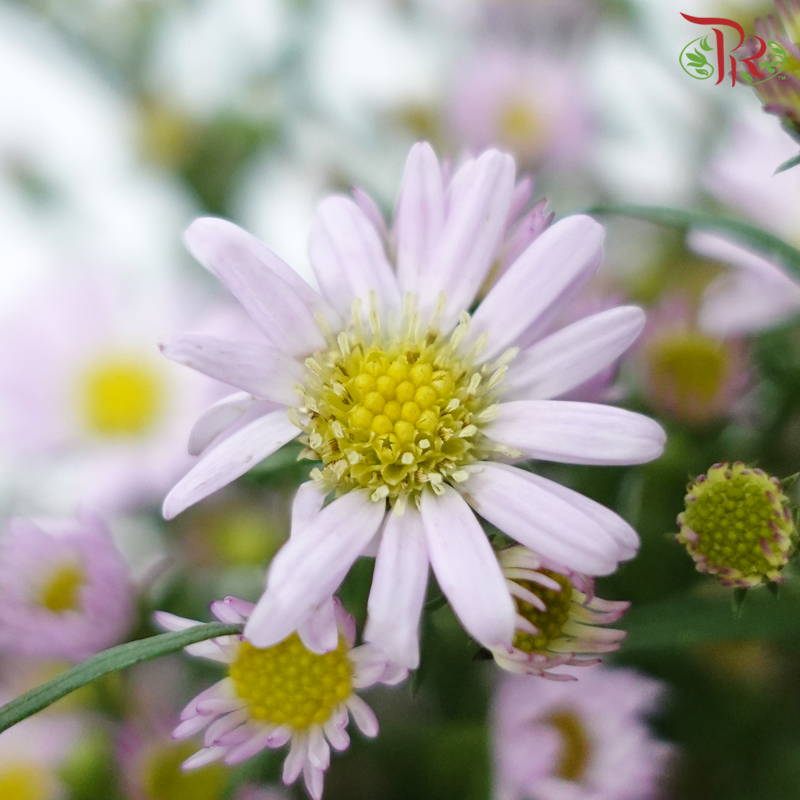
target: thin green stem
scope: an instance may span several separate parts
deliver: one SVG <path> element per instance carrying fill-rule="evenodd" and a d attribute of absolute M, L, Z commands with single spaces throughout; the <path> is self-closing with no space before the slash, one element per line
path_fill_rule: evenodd
<path fill-rule="evenodd" d="M 0 708 L 0 733 L 26 718 L 40 711 L 71 692 L 104 675 L 136 664 L 175 652 L 188 645 L 216 637 L 241 633 L 242 624 L 208 623 L 198 625 L 179 632 L 166 633 L 116 646 L 102 652 L 62 673 L 52 680 L 29 691 Z"/>

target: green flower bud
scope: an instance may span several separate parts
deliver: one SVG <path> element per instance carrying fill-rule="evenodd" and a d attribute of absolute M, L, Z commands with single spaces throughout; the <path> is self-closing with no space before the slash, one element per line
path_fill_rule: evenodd
<path fill-rule="evenodd" d="M 794 550 L 795 528 L 788 501 L 777 478 L 769 476 L 761 470 L 748 468 L 742 462 L 728 463 L 716 464 L 688 486 L 685 511 L 676 518 L 680 531 L 675 539 L 685 545 L 699 571 L 719 576 L 723 585 L 735 587 L 754 587 L 766 580 L 782 582 L 781 572 Z"/>

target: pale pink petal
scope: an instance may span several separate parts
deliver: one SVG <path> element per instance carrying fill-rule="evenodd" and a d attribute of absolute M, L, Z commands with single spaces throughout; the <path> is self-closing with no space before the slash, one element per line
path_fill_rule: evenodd
<path fill-rule="evenodd" d="M 312 521 L 322 509 L 327 494 L 319 490 L 313 481 L 308 481 L 299 487 L 295 495 L 292 507 L 291 524 L 292 532 L 299 530 Z"/>
<path fill-rule="evenodd" d="M 181 617 L 168 612 L 160 611 L 156 611 L 153 616 L 156 623 L 167 631 L 177 632 L 204 624 L 199 621 Z"/>
<path fill-rule="evenodd" d="M 351 191 L 354 201 L 364 213 L 384 241 L 388 239 L 388 233 L 385 220 L 379 207 L 370 195 L 359 187 L 353 187 Z"/>
<path fill-rule="evenodd" d="M 196 769 L 221 759 L 228 750 L 224 747 L 215 746 L 202 749 L 184 761 L 182 765 L 183 769 L 187 770 Z"/>
<path fill-rule="evenodd" d="M 733 265 L 733 270 L 714 280 L 706 289 L 698 316 L 699 327 L 713 335 L 725 337 L 753 333 L 775 326 L 800 313 L 800 283 L 791 278 L 773 263 L 735 243 L 710 233 L 694 231 L 687 238 L 688 247 L 706 257 Z"/>
<path fill-rule="evenodd" d="M 350 741 L 349 736 L 345 730 L 334 722 L 332 718 L 324 723 L 323 729 L 332 747 L 338 751 L 344 751 L 349 745 Z"/>
<path fill-rule="evenodd" d="M 309 761 L 317 768 L 323 770 L 327 769 L 330 763 L 330 748 L 325 738 L 321 727 L 314 725 L 309 730 L 309 736 L 308 753 Z"/>
<path fill-rule="evenodd" d="M 380 647 L 368 642 L 351 650 L 349 654 L 349 658 L 353 667 L 352 686 L 357 689 L 369 687 L 382 680 L 387 670 L 387 660 L 386 655 Z"/>
<path fill-rule="evenodd" d="M 385 512 L 384 502 L 373 503 L 367 490 L 354 490 L 333 502 L 285 543 L 273 559 L 267 575 L 267 586 L 245 628 L 245 635 L 256 647 L 267 647 L 283 640 L 306 618 L 319 603 L 332 595 L 355 560 L 361 553 L 381 523 Z"/>
<path fill-rule="evenodd" d="M 502 402 L 497 418 L 484 428 L 484 434 L 502 444 L 520 450 L 526 457 L 563 463 L 607 465 L 619 465 L 644 463 L 658 458 L 663 451 L 666 435 L 660 425 L 648 417 L 626 410 L 600 404 L 553 400 Z"/>
<path fill-rule="evenodd" d="M 183 510 L 236 479 L 298 435 L 298 430 L 288 419 L 285 410 L 278 410 L 258 418 L 224 440 L 207 452 L 185 477 L 171 490 L 164 502 L 162 512 L 165 519 L 171 519 Z"/>
<path fill-rule="evenodd" d="M 453 208 L 446 221 L 442 233 L 428 269 L 422 274 L 419 286 L 421 308 L 429 314 L 437 308 L 441 292 L 447 297 L 442 326 L 446 330 L 464 309 L 468 309 L 484 281 L 495 258 L 503 235 L 513 192 L 515 167 L 512 157 L 494 150 L 487 150 L 469 167 L 459 171 L 453 181 L 465 184 L 456 191 L 452 185 Z"/>
<path fill-rule="evenodd" d="M 321 800 L 323 791 L 324 777 L 324 770 L 313 765 L 310 761 L 306 761 L 303 768 L 304 780 L 307 790 L 312 800 Z"/>
<path fill-rule="evenodd" d="M 290 750 L 284 762 L 282 780 L 287 785 L 293 783 L 302 771 L 307 758 L 307 736 L 303 733 L 297 733 L 292 738 Z"/>
<path fill-rule="evenodd" d="M 226 764 L 231 765 L 237 764 L 255 755 L 270 746 L 270 740 L 273 730 L 270 726 L 259 730 L 252 735 L 244 742 L 230 749 L 224 760 Z"/>
<path fill-rule="evenodd" d="M 514 632 L 514 606 L 495 554 L 483 530 L 468 505 L 454 489 L 446 485 L 441 497 L 429 492 L 422 492 L 420 508 L 424 529 L 428 555 L 439 586 L 468 633 L 480 643 L 489 648 L 501 646 L 510 647 Z"/>
<path fill-rule="evenodd" d="M 374 713 L 367 703 L 356 694 L 352 694 L 347 699 L 345 703 L 356 725 L 363 734 L 368 737 L 373 738 L 378 735 L 378 722 Z"/>
<path fill-rule="evenodd" d="M 548 490 L 550 486 L 541 484 L 531 473 L 506 465 L 483 462 L 466 467 L 470 478 L 457 486 L 471 506 L 484 518 L 512 538 L 544 557 L 575 571 L 593 575 L 612 573 L 623 555 L 616 540 L 593 518 L 561 496 Z"/>
<path fill-rule="evenodd" d="M 645 325 L 645 314 L 640 308 L 633 306 L 621 306 L 598 313 L 580 320 L 542 339 L 520 354 L 510 365 L 506 378 L 504 397 L 518 399 L 550 399 L 560 396 L 581 385 L 613 363 L 638 337 Z"/>
<path fill-rule="evenodd" d="M 199 455 L 226 429 L 241 418 L 244 413 L 259 401 L 256 397 L 246 392 L 241 392 L 225 397 L 206 410 L 195 423 L 189 435 L 188 450 L 191 455 Z"/>
<path fill-rule="evenodd" d="M 375 644 L 383 650 L 391 661 L 415 670 L 419 663 L 419 623 L 426 592 L 429 566 L 422 517 L 416 508 L 408 507 L 400 518 L 393 514 L 388 515 L 376 561 L 368 604 L 368 616 L 364 633 L 364 639 Z"/>
<path fill-rule="evenodd" d="M 309 255 L 314 272 L 323 294 L 343 317 L 349 317 L 354 297 L 361 298 L 365 313 L 369 311 L 371 294 L 375 293 L 379 313 L 399 307 L 400 297 L 396 279 L 387 258 L 379 235 L 364 213 L 351 199 L 340 196 L 326 198 L 319 206 L 309 237 Z"/>
<path fill-rule="evenodd" d="M 635 556 L 639 546 L 639 537 L 633 527 L 617 514 L 599 503 L 592 500 L 584 495 L 558 483 L 535 474 L 526 472 L 529 481 L 538 485 L 551 493 L 560 497 L 591 518 L 605 530 L 617 543 L 620 549 L 620 556 L 623 561 Z"/>
<path fill-rule="evenodd" d="M 492 361 L 513 345 L 526 346 L 541 332 L 588 281 L 596 271 L 602 259 L 603 227 L 588 216 L 576 215 L 561 220 L 540 234 L 500 278 L 476 310 L 468 338 L 473 340 L 485 332 L 489 335 L 487 346 L 480 352 L 480 359 Z"/>
<path fill-rule="evenodd" d="M 338 328 L 341 324 L 336 316 L 310 287 L 274 253 L 256 239 L 230 222 L 212 218 L 202 218 L 195 221 L 185 233 L 186 244 L 197 260 L 219 278 L 234 295 L 271 342 L 285 353 L 295 356 L 307 355 L 325 348 L 326 342 L 314 315 L 319 313 L 328 320 L 331 327 Z"/>
<path fill-rule="evenodd" d="M 313 610 L 309 615 L 298 627 L 298 634 L 305 647 L 314 653 L 321 654 L 335 650 L 338 646 L 339 636 L 336 620 L 333 598 L 328 598 Z"/>
<path fill-rule="evenodd" d="M 441 171 L 437 158 L 431 146 L 424 141 L 412 147 L 406 162 L 401 191 L 395 217 L 395 237 L 397 253 L 397 277 L 402 293 L 417 292 L 421 275 L 429 266 L 434 249 L 438 243 L 444 223 L 444 189 Z"/>
<path fill-rule="evenodd" d="M 187 739 L 194 736 L 202 730 L 213 721 L 214 717 L 210 716 L 197 715 L 183 721 L 176 727 L 172 733 L 172 738 L 179 740 Z"/>
<path fill-rule="evenodd" d="M 295 388 L 296 383 L 302 384 L 305 378 L 305 368 L 294 359 L 268 344 L 240 341 L 225 341 L 207 336 L 192 334 L 182 334 L 163 339 L 159 344 L 162 353 L 171 360 L 190 367 L 211 377 L 257 396 L 287 405 L 299 405 L 300 398 Z"/>

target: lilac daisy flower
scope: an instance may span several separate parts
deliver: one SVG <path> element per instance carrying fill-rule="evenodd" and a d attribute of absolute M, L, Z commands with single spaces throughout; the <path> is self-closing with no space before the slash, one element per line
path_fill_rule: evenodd
<path fill-rule="evenodd" d="M 19 518 L 10 520 L 0 542 L 0 651 L 81 661 L 121 641 L 133 622 L 134 597 L 127 564 L 116 547 L 106 526 L 99 517 L 83 513 L 76 521 L 49 520 L 40 522 Z"/>
<path fill-rule="evenodd" d="M 338 601 L 331 601 L 331 610 L 335 616 L 338 640 L 334 648 L 323 654 L 312 653 L 295 634 L 277 645 L 259 649 L 239 636 L 226 636 L 185 647 L 190 654 L 228 664 L 228 676 L 193 699 L 181 714 L 181 722 L 173 733 L 175 739 L 185 739 L 205 730 L 203 747 L 183 763 L 184 769 L 193 769 L 220 760 L 227 764 L 237 764 L 269 747 L 278 748 L 291 741 L 290 750 L 284 763 L 283 780 L 287 785 L 293 783 L 302 771 L 308 791 L 315 800 L 321 798 L 324 774 L 330 762 L 330 746 L 342 752 L 350 743 L 346 730 L 350 715 L 364 736 L 375 737 L 378 731 L 378 723 L 373 712 L 355 691 L 388 679 L 392 672 L 383 655 L 370 644 L 354 647 L 356 632 L 355 621 Z M 212 613 L 223 622 L 244 622 L 252 612 L 254 605 L 229 596 L 212 604 Z M 167 630 L 178 631 L 200 623 L 157 611 L 156 620 Z"/>
<path fill-rule="evenodd" d="M 635 464 L 659 457 L 666 437 L 659 425 L 643 415 L 604 405 L 555 399 L 587 381 L 619 357 L 641 331 L 645 316 L 638 307 L 614 307 L 547 334 L 553 321 L 595 273 L 602 259 L 603 228 L 588 216 L 570 216 L 545 229 L 524 247 L 472 314 L 468 312 L 504 248 L 506 233 L 522 213 L 529 186 L 516 186 L 513 158 L 492 149 L 466 162 L 447 180 L 431 147 L 423 143 L 411 149 L 392 232 L 386 230 L 375 206 L 363 195 L 324 199 L 311 230 L 310 255 L 320 294 L 264 245 L 230 223 L 214 219 L 196 220 L 185 237 L 193 254 L 228 286 L 266 335 L 267 342 L 228 342 L 185 334 L 161 342 L 165 355 L 235 386 L 242 391 L 211 409 L 192 431 L 192 447 L 208 447 L 201 460 L 164 500 L 167 519 L 233 480 L 300 433 L 309 457 L 323 462 L 312 474 L 307 518 L 270 565 L 266 589 L 245 629 L 252 644 L 263 648 L 284 640 L 336 589 L 353 563 L 383 529 L 370 601 L 370 637 L 388 653 L 407 653 L 399 663 L 416 666 L 414 640 L 430 564 L 444 593 L 467 631 L 485 647 L 512 646 L 515 610 L 497 559 L 472 509 L 514 539 L 571 570 L 591 575 L 608 574 L 637 551 L 638 536 L 624 520 L 573 490 L 498 462 L 531 458 L 576 464 Z M 323 508 L 324 498 L 333 491 L 336 499 Z"/>
<path fill-rule="evenodd" d="M 494 700 L 493 721 L 493 744 L 495 768 L 494 800 L 521 800 L 532 797 L 542 800 L 646 800 L 657 797 L 667 764 L 674 751 L 672 747 L 653 738 L 642 718 L 657 709 L 663 690 L 661 683 L 628 670 L 597 667 L 589 670 L 576 682 L 536 681 L 527 676 L 508 676 L 501 681 Z"/>

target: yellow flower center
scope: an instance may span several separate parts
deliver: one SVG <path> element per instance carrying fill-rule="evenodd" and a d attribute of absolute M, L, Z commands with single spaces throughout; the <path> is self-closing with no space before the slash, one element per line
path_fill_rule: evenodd
<path fill-rule="evenodd" d="M 80 591 L 85 582 L 85 575 L 80 566 L 72 564 L 64 564 L 56 569 L 45 582 L 40 589 L 37 600 L 39 604 L 53 613 L 61 613 L 80 609 Z"/>
<path fill-rule="evenodd" d="M 255 648 L 248 641 L 241 642 L 235 661 L 231 664 L 230 673 L 239 696 L 246 701 L 254 718 L 278 725 L 289 725 L 295 730 L 304 730 L 315 724 L 322 724 L 330 718 L 335 707 L 352 694 L 352 668 L 346 644 L 341 637 L 337 650 L 321 655 L 313 653 L 306 649 L 297 635 L 293 634 L 281 643 L 268 648 Z"/>
<path fill-rule="evenodd" d="M 538 634 L 517 630 L 513 645 L 520 650 L 530 653 L 544 653 L 551 642 L 560 638 L 564 627 L 569 620 L 572 602 L 573 587 L 569 579 L 565 576 L 549 570 L 539 568 L 538 572 L 559 583 L 560 590 L 552 589 L 527 580 L 515 579 L 516 583 L 534 594 L 545 603 L 546 612 L 521 599 L 514 597 L 518 613 L 530 622 L 539 630 Z"/>
<path fill-rule="evenodd" d="M 724 344 L 717 340 L 693 331 L 679 331 L 665 334 L 653 341 L 648 351 L 654 396 L 666 398 L 679 409 L 689 413 L 710 403 L 718 396 L 731 369 L 729 354 Z"/>
<path fill-rule="evenodd" d="M 399 499 L 402 503 L 427 485 L 441 494 L 443 481 L 461 481 L 468 477 L 461 467 L 485 457 L 492 447 L 480 432 L 480 426 L 496 417 L 496 389 L 507 368 L 472 365 L 478 346 L 465 355 L 456 349 L 470 325 L 467 314 L 449 338 L 434 330 L 420 332 L 416 315 L 412 314 L 400 335 L 382 339 L 376 319 L 371 320 L 374 333 L 368 337 L 357 322 L 349 333 L 341 333 L 335 347 L 308 360 L 309 374 L 304 391 L 308 423 L 296 422 L 305 432 L 310 457 L 323 461 L 323 468 L 312 475 L 328 489 L 337 488 L 340 493 L 358 488 L 370 488 L 374 500 Z"/>
<path fill-rule="evenodd" d="M 145 796 L 151 800 L 219 800 L 227 782 L 227 773 L 224 767 L 215 763 L 196 770 L 186 771 L 181 768 L 181 764 L 196 750 L 196 746 L 189 742 L 182 742 L 175 745 L 155 748 L 148 756 L 143 766 L 143 785 Z"/>
<path fill-rule="evenodd" d="M 591 756 L 591 739 L 579 717 L 567 709 L 553 711 L 544 721 L 560 733 L 562 743 L 558 765 L 554 773 L 558 777 L 564 780 L 578 782 L 584 779 Z"/>
<path fill-rule="evenodd" d="M 0 765 L 0 797 L 4 800 L 40 800 L 49 796 L 51 792 L 50 780 L 33 764 L 17 762 L 9 765 Z"/>
<path fill-rule="evenodd" d="M 93 365 L 83 376 L 81 401 L 85 422 L 92 432 L 106 436 L 121 436 L 140 435 L 151 429 L 161 413 L 163 404 L 163 387 L 161 377 L 150 364 L 134 358 L 109 358 Z"/>
<path fill-rule="evenodd" d="M 500 116 L 499 125 L 501 135 L 506 141 L 523 147 L 528 151 L 541 139 L 544 127 L 540 118 L 529 105 L 520 101 L 512 101 L 506 105 Z"/>

